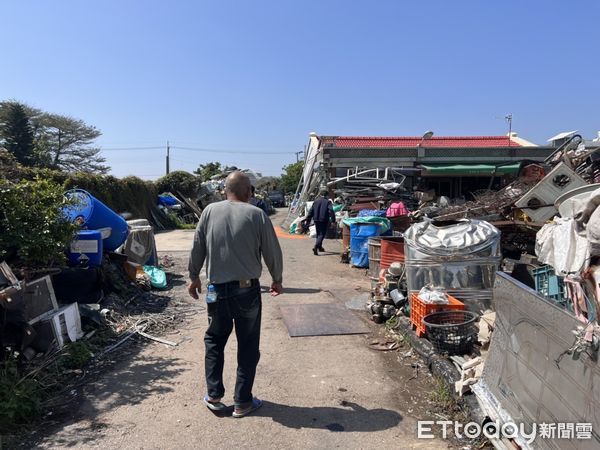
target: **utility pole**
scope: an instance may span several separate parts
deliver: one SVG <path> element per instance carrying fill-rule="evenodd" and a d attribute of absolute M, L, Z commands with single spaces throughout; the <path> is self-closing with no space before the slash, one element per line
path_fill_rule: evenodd
<path fill-rule="evenodd" d="M 167 141 L 166 154 L 166 174 L 168 175 L 170 172 L 170 150 L 169 141 Z"/>
<path fill-rule="evenodd" d="M 304 153 L 304 151 L 297 151 L 299 152 L 295 152 L 296 157 L 297 161 L 298 163 L 299 161 L 299 155 Z"/>

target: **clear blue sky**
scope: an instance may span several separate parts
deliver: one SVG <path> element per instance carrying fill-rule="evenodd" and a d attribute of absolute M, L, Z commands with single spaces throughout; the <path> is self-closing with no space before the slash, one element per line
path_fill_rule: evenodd
<path fill-rule="evenodd" d="M 590 139 L 600 128 L 600 61 L 598 57 L 600 6 L 599 1 L 351 1 L 347 0 L 159 1 L 0 0 L 0 99 L 16 99 L 49 111 L 72 115 L 98 127 L 104 134 L 99 140 L 116 176 L 134 174 L 149 179 L 164 174 L 164 149 L 119 151 L 108 148 L 164 146 L 167 139 L 177 146 L 244 152 L 240 154 L 172 150 L 172 169 L 192 170 L 200 163 L 216 160 L 279 175 L 282 165 L 295 161 L 294 151 L 301 150 L 311 132 L 339 135 L 419 135 L 430 129 L 437 135 L 472 135 L 501 134 L 508 131 L 502 117 L 511 111 L 518 134 L 539 144 L 558 132 L 577 129 Z M 255 154 L 259 152 L 287 152 L 283 154 Z"/>

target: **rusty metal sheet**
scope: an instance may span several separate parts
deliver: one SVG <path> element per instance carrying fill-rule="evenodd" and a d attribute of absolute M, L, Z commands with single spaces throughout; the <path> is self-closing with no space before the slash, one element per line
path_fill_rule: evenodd
<path fill-rule="evenodd" d="M 291 337 L 335 335 L 358 334 L 368 333 L 370 331 L 364 322 L 363 322 L 350 311 L 340 304 L 334 303 L 327 303 L 325 304 L 302 304 L 284 305 L 280 306 L 283 320 Z"/>

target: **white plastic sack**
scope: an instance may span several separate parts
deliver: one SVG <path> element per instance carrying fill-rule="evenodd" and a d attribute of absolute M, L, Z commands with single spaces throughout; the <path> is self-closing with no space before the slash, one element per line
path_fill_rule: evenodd
<path fill-rule="evenodd" d="M 311 225 L 309 228 L 309 235 L 312 239 L 313 238 L 317 236 L 316 227 L 315 225 Z"/>
<path fill-rule="evenodd" d="M 544 225 L 536 235 L 536 242 L 535 251 L 539 261 L 545 264 L 551 265 L 555 270 L 557 275 L 562 275 L 579 273 L 584 267 L 589 257 L 589 248 L 587 239 L 579 235 L 576 230 L 574 218 L 555 218 L 553 222 Z"/>

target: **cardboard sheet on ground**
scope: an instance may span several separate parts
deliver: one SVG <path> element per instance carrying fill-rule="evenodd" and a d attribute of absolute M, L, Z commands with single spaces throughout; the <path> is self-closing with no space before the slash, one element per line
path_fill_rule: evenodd
<path fill-rule="evenodd" d="M 335 303 L 328 303 L 326 304 L 304 304 L 284 305 L 280 306 L 283 320 L 291 337 L 333 335 L 356 334 L 368 333 L 370 331 L 364 323 L 343 305 Z"/>

